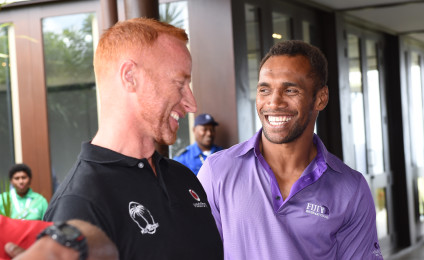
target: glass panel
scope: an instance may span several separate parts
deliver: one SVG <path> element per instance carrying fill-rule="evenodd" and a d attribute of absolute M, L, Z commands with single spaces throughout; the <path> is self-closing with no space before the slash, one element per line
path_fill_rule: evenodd
<path fill-rule="evenodd" d="M 274 42 L 274 44 L 282 41 L 287 40 L 292 38 L 291 25 L 291 20 L 289 16 L 282 14 L 278 12 L 272 12 L 273 31 L 273 35 L 272 35 Z"/>
<path fill-rule="evenodd" d="M 159 6 L 159 10 L 160 20 L 166 22 L 175 26 L 184 29 L 189 35 L 188 20 L 188 12 L 187 1 L 178 1 L 180 2 L 162 3 Z M 169 146 L 169 153 L 170 159 L 181 150 L 190 144 L 190 136 L 189 117 L 187 116 L 179 120 L 179 128 L 177 133 L 177 137 L 176 141 L 173 145 Z M 203 113 L 203 111 L 200 112 Z"/>
<path fill-rule="evenodd" d="M 368 169 L 370 173 L 377 174 L 383 174 L 384 172 L 383 137 L 382 132 L 382 117 L 381 113 L 380 90 L 379 75 L 377 53 L 377 46 L 375 42 L 367 39 L 366 44 L 367 66 L 367 83 L 369 115 L 370 125 L 370 138 L 367 143 L 368 153 Z"/>
<path fill-rule="evenodd" d="M 410 80 L 411 84 L 409 96 L 410 98 L 410 109 L 409 107 L 410 122 L 411 140 L 413 140 L 411 143 L 411 153 L 413 166 L 418 167 L 424 167 L 424 146 L 423 137 L 424 133 L 423 116 L 422 84 L 422 79 L 420 62 L 420 57 L 418 53 L 412 52 L 411 55 L 411 67 Z"/>
<path fill-rule="evenodd" d="M 257 115 L 256 110 L 256 93 L 257 87 L 259 66 L 261 58 L 261 48 L 259 40 L 260 38 L 259 29 L 258 8 L 248 4 L 246 4 L 245 7 L 246 30 L 247 46 L 248 73 L 249 81 L 249 102 L 251 103 L 252 113 L 254 120 L 254 128 L 257 132 L 261 127 L 261 123 Z"/>
<path fill-rule="evenodd" d="M 13 134 L 12 111 L 11 96 L 10 73 L 8 34 L 8 24 L 0 24 L 0 178 L 7 178 L 8 174 L 7 171 L 14 162 L 14 149 Z"/>
<path fill-rule="evenodd" d="M 362 81 L 361 59 L 359 38 L 357 36 L 349 34 L 348 37 L 348 48 L 349 70 L 349 81 L 351 93 L 351 101 L 353 134 L 353 138 L 355 153 L 355 159 L 356 165 L 355 169 L 363 173 L 367 173 L 366 164 L 366 146 L 365 129 L 364 106 L 364 99 Z"/>
<path fill-rule="evenodd" d="M 309 43 L 311 43 L 311 34 L 310 30 L 311 26 L 309 22 L 307 21 L 302 21 L 302 29 L 303 41 Z"/>
<path fill-rule="evenodd" d="M 379 188 L 375 190 L 376 204 L 376 219 L 378 238 L 381 238 L 388 235 L 388 217 L 386 199 L 386 192 L 385 188 Z"/>
<path fill-rule="evenodd" d="M 54 187 L 62 180 L 71 167 L 79 153 L 82 141 L 90 140 L 96 132 L 98 127 L 97 110 L 96 90 L 93 66 L 93 25 L 96 16 L 92 13 L 79 14 L 46 18 L 42 20 L 45 67 L 46 79 L 50 150 L 50 155 L 52 167 L 52 175 Z"/>
<path fill-rule="evenodd" d="M 424 177 L 418 177 L 417 181 L 418 197 L 419 215 L 419 220 L 420 222 L 424 222 Z"/>

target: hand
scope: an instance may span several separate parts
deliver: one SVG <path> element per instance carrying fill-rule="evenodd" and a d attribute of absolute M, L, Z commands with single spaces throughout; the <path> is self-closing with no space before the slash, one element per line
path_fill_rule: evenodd
<path fill-rule="evenodd" d="M 6 244 L 4 249 L 7 254 L 13 258 L 25 251 L 26 250 L 22 248 L 13 243 L 10 242 Z"/>
<path fill-rule="evenodd" d="M 6 253 L 10 255 L 14 260 L 43 260 L 47 259 L 68 260 L 73 259 L 77 260 L 79 257 L 79 253 L 72 249 L 61 245 L 49 237 L 43 237 L 35 242 L 31 247 L 26 250 L 12 243 L 6 243 L 5 248 Z"/>

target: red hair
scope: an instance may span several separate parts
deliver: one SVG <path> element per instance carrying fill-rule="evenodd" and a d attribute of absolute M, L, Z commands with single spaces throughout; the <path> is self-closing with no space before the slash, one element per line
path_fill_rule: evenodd
<path fill-rule="evenodd" d="M 170 35 L 187 43 L 188 41 L 188 37 L 184 30 L 156 20 L 147 18 L 135 18 L 125 21 L 119 22 L 104 32 L 100 38 L 93 61 L 95 73 L 97 78 L 101 78 L 101 73 L 107 73 L 109 68 L 125 53 L 129 53 L 151 46 L 156 40 L 160 34 Z"/>

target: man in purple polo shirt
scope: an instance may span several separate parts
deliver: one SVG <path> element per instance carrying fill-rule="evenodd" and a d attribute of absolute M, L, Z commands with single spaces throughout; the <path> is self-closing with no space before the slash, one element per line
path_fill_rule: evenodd
<path fill-rule="evenodd" d="M 224 244 L 225 259 L 241 260 L 246 259 L 314 259 L 382 259 L 377 236 L 375 221 L 375 209 L 371 193 L 366 181 L 360 173 L 350 168 L 332 154 L 328 152 L 318 136 L 314 134 L 314 125 L 319 112 L 325 108 L 328 102 L 327 71 L 327 61 L 319 49 L 301 41 L 286 41 L 274 45 L 261 62 L 256 102 L 257 112 L 262 124 L 262 129 L 249 140 L 212 155 L 206 160 L 198 175 L 207 193 L 210 205 Z"/>

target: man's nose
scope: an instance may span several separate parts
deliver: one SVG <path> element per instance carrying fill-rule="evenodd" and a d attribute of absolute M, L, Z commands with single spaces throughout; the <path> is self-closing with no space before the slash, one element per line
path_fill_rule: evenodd
<path fill-rule="evenodd" d="M 186 112 L 191 112 L 193 113 L 197 111 L 197 105 L 193 94 L 188 84 L 187 85 L 183 94 L 182 103 L 183 106 Z"/>
<path fill-rule="evenodd" d="M 287 107 L 287 103 L 288 104 L 286 100 L 288 98 L 282 93 L 279 92 L 281 91 L 274 91 L 269 101 L 269 105 L 277 107 Z"/>

